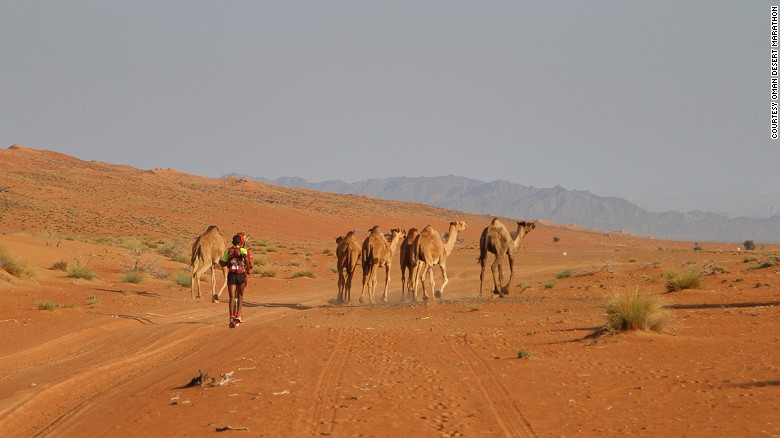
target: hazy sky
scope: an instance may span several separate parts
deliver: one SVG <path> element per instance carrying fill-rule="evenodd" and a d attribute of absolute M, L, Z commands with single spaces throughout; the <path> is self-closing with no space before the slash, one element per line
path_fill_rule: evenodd
<path fill-rule="evenodd" d="M 460 175 L 487 181 L 498 179 L 539 187 L 561 186 L 629 200 L 653 211 L 698 209 L 725 211 L 743 197 L 780 194 L 780 142 L 770 139 L 770 6 L 778 1 L 517 1 L 213 1 L 1 0 L 0 5 L 0 148 L 15 144 L 58 151 L 84 159 L 131 165 L 142 169 L 167 168 L 213 178 L 233 171 L 261 177 L 298 176 L 314 182 L 335 179 L 351 182 L 375 177 Z"/>

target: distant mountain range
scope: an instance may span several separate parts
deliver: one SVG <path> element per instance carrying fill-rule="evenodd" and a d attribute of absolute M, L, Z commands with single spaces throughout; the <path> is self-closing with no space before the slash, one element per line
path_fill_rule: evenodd
<path fill-rule="evenodd" d="M 229 174 L 222 177 L 234 176 L 290 188 L 302 188 L 333 193 L 362 195 L 383 199 L 415 202 L 453 210 L 523 219 L 540 219 L 562 224 L 569 224 L 609 231 L 621 230 L 640 235 L 665 239 L 741 243 L 748 239 L 760 243 L 780 243 L 780 215 L 762 219 L 748 218 L 731 218 L 714 213 L 696 211 L 685 213 L 677 212 L 651 213 L 622 198 L 597 196 L 589 192 L 568 190 L 558 186 L 551 188 L 538 188 L 516 184 L 500 180 L 488 182 L 450 175 L 435 177 L 400 177 L 373 179 L 351 183 L 336 180 L 317 183 L 311 183 L 299 177 L 284 177 L 273 180 L 245 175 Z"/>

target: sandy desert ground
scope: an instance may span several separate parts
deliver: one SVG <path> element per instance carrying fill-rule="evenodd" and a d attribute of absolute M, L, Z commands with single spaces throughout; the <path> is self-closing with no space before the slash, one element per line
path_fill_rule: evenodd
<path fill-rule="evenodd" d="M 239 436 L 599 437 L 625 435 L 648 437 L 780 437 L 780 266 L 757 267 L 780 254 L 780 245 L 761 245 L 753 253 L 737 249 L 741 243 L 673 242 L 541 222 L 524 240 L 508 298 L 479 297 L 479 235 L 492 218 L 412 204 L 280 188 L 240 179 L 207 179 L 167 169 L 141 170 L 121 165 L 83 161 L 57 153 L 15 146 L 0 151 L 0 249 L 21 260 L 35 273 L 31 280 L 0 270 L 0 425 L 3 436 L 205 436 L 217 433 Z M 390 274 L 389 303 L 361 304 L 359 270 L 350 305 L 336 305 L 335 237 L 355 229 L 361 241 L 374 224 L 384 229 L 432 226 L 443 233 L 452 219 L 469 222 L 447 262 L 450 281 L 441 300 L 400 303 L 400 272 L 397 255 Z M 189 272 L 187 263 L 158 253 L 163 246 L 188 256 L 193 240 L 213 223 L 228 237 L 239 230 L 248 232 L 255 257 L 275 276 L 253 276 L 248 287 L 242 327 L 229 329 L 226 302 L 192 301 L 189 288 L 175 283 L 174 277 Z M 604 335 L 606 296 L 633 288 L 668 299 L 671 325 L 667 332 L 641 331 Z M 670 270 L 702 272 L 702 289 L 666 292 L 664 274 Z M 89 264 L 95 279 L 71 278 L 53 266 L 59 262 Z M 154 267 L 160 278 L 147 274 L 136 284 L 122 281 L 129 266 L 137 261 Z M 187 386 L 201 371 L 210 375 L 203 385 Z M 52 311 L 38 309 L 46 301 L 60 305 Z M 244 214 L 228 213 L 235 204 L 244 205 Z M 203 290 L 211 288 L 207 274 L 200 280 Z M 309 270 L 314 277 L 296 275 Z"/>

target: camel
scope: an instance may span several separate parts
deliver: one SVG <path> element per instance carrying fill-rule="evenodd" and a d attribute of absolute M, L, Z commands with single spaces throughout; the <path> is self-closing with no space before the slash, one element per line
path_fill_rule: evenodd
<path fill-rule="evenodd" d="M 391 229 L 391 238 L 389 243 L 380 231 L 378 226 L 374 226 L 370 231 L 369 235 L 364 241 L 362 247 L 363 281 L 363 286 L 359 302 L 364 303 L 364 295 L 367 289 L 369 293 L 369 303 L 374 304 L 374 294 L 377 282 L 377 272 L 379 267 L 385 267 L 386 275 L 383 297 L 383 302 L 387 303 L 387 295 L 390 278 L 390 271 L 394 254 L 400 242 L 406 235 L 405 231 L 398 229 Z"/>
<path fill-rule="evenodd" d="M 338 262 L 337 261 L 338 277 L 338 295 L 337 299 L 339 303 L 349 303 L 351 299 L 351 286 L 354 273 L 361 258 L 361 248 L 354 236 L 354 231 L 349 231 L 345 236 L 341 236 L 336 239 L 337 247 L 336 251 Z"/>
<path fill-rule="evenodd" d="M 507 229 L 498 218 L 494 218 L 490 225 L 484 229 L 480 239 L 480 251 L 479 262 L 481 266 L 479 296 L 482 296 L 483 279 L 488 251 L 496 255 L 491 267 L 494 283 L 493 293 L 498 294 L 500 298 L 509 293 L 509 286 L 513 277 L 514 254 L 518 251 L 521 242 L 525 235 L 535 228 L 534 222 L 517 221 L 518 228 L 514 240 Z M 503 287 L 503 280 L 502 263 L 505 255 L 508 257 L 510 273 L 509 281 Z M 498 271 L 498 278 L 495 276 Z"/>
<path fill-rule="evenodd" d="M 414 259 L 412 256 L 411 248 L 418 234 L 417 228 L 410 228 L 405 238 L 400 245 L 400 262 L 402 286 L 401 293 L 401 303 L 406 300 L 405 288 L 408 292 L 410 301 L 412 298 L 412 274 L 414 266 Z M 409 274 L 408 281 L 407 280 L 406 275 L 407 269 Z"/>
<path fill-rule="evenodd" d="M 432 299 L 436 298 L 435 281 L 432 270 L 434 266 L 439 265 L 442 273 L 443 281 L 439 293 L 439 297 L 443 297 L 443 291 L 448 282 L 446 267 L 446 260 L 453 250 L 459 233 L 467 228 L 466 221 L 450 222 L 448 238 L 446 244 L 442 240 L 441 235 L 429 225 L 422 230 L 415 240 L 412 249 L 412 255 L 414 262 L 412 296 L 416 301 L 417 293 L 417 285 L 421 278 L 423 279 L 423 299 L 428 300 L 427 292 L 424 283 L 425 278 L 429 273 Z"/>
<path fill-rule="evenodd" d="M 216 226 L 212 225 L 201 235 L 197 238 L 192 247 L 192 255 L 190 267 L 192 274 L 192 283 L 191 287 L 192 299 L 196 299 L 195 289 L 197 288 L 197 299 L 201 299 L 200 284 L 200 275 L 211 269 L 212 301 L 216 303 L 227 285 L 227 271 L 219 265 L 219 261 L 226 248 L 225 240 Z M 222 270 L 224 279 L 223 285 L 219 292 L 215 292 L 216 286 L 216 278 L 215 267 Z"/>

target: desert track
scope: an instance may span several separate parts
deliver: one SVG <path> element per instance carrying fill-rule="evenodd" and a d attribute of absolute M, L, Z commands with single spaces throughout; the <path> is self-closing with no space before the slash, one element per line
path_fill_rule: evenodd
<path fill-rule="evenodd" d="M 450 346 L 454 352 L 467 366 L 477 383 L 484 398 L 484 402 L 489 408 L 506 437 L 537 437 L 531 426 L 518 407 L 517 402 L 509 393 L 505 387 L 501 384 L 500 379 L 487 364 L 484 358 L 471 347 L 467 337 L 452 336 L 448 334 L 441 320 L 443 316 L 440 311 L 440 302 L 428 302 L 426 306 L 429 316 L 441 334 L 450 338 Z"/>

